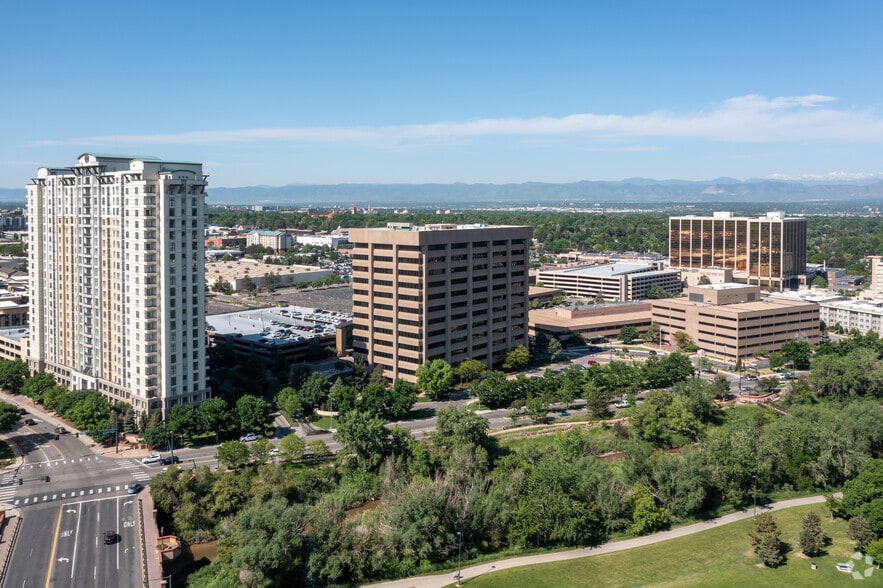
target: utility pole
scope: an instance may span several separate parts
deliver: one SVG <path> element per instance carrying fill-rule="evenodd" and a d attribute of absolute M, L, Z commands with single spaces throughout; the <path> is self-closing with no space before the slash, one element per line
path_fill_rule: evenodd
<path fill-rule="evenodd" d="M 462 536 L 460 531 L 457 531 L 458 543 L 458 565 L 457 578 L 457 582 L 456 586 L 459 588 L 461 585 L 461 554 Z"/>

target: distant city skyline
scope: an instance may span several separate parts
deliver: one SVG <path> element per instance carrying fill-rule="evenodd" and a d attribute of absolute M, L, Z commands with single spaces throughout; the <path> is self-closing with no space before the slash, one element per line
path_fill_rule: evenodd
<path fill-rule="evenodd" d="M 567 182 L 631 178 L 709 180 L 717 177 L 822 180 L 883 179 L 883 114 L 880 110 L 883 83 L 877 74 L 883 41 L 876 29 L 883 20 L 883 4 L 866 0 L 837 5 L 823 1 L 715 3 L 601 2 L 300 3 L 270 2 L 249 6 L 231 2 L 151 3 L 148 7 L 99 1 L 74 11 L 65 2 L 12 3 L 0 28 L 5 93 L 0 94 L 0 188 L 20 188 L 44 165 L 67 165 L 82 152 L 156 156 L 165 160 L 202 161 L 212 186 L 363 183 L 472 183 Z"/>

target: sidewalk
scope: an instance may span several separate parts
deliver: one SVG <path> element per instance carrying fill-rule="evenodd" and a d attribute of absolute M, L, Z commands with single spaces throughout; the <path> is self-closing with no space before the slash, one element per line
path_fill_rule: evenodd
<path fill-rule="evenodd" d="M 466 579 L 499 570 L 539 564 L 577 559 L 611 553 L 653 544 L 689 535 L 722 525 L 750 518 L 755 514 L 751 508 L 717 518 L 641 537 L 607 543 L 597 547 L 590 547 L 507 559 L 463 568 L 461 574 L 461 579 Z M 375 588 L 441 588 L 456 583 L 456 574 L 448 572 L 440 575 L 414 577 L 370 585 Z M 825 502 L 825 496 L 812 496 L 773 503 L 764 507 L 765 511 L 775 511 L 800 506 Z"/>
<path fill-rule="evenodd" d="M 137 505 L 141 522 L 141 541 L 142 551 L 141 555 L 142 563 L 142 577 L 146 579 L 144 586 L 148 588 L 160 588 L 164 586 L 163 571 L 159 553 L 156 547 L 158 543 L 159 535 L 154 515 L 155 505 L 148 486 L 143 491 L 139 493 Z"/>
<path fill-rule="evenodd" d="M 1 504 L 0 509 L 6 510 L 5 519 L 0 530 L 0 584 L 4 582 L 6 569 L 15 541 L 21 520 L 21 514 L 19 510 L 11 507 L 7 504 Z"/>

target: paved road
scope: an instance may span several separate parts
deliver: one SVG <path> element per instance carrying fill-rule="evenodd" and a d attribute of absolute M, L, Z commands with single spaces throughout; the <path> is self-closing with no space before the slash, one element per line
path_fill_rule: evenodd
<path fill-rule="evenodd" d="M 553 562 L 570 560 L 616 552 L 657 543 L 701 532 L 715 527 L 750 518 L 754 515 L 754 509 L 748 509 L 707 521 L 697 523 L 642 537 L 612 542 L 593 548 L 584 548 L 508 559 L 462 568 L 462 580 L 499 570 Z M 371 585 L 376 588 L 439 588 L 451 585 L 457 581 L 450 572 L 438 575 L 414 577 Z M 825 502 L 825 496 L 812 496 L 773 503 L 764 507 L 765 510 L 774 511 L 800 506 Z"/>
<path fill-rule="evenodd" d="M 56 436 L 55 427 L 60 425 L 56 418 L 26 403 L 25 399 L 3 395 L 3 401 L 24 405 L 29 412 L 22 418 L 34 420 L 33 425 L 21 421 L 5 437 L 22 457 L 17 466 L 4 469 L 0 475 L 0 500 L 17 508 L 21 514 L 21 522 L 4 581 L 5 587 L 60 586 L 133 586 L 141 584 L 141 552 L 132 548 L 133 537 L 136 545 L 139 529 L 133 506 L 133 497 L 127 494 L 127 488 L 136 483 L 147 483 L 159 469 L 152 470 L 136 459 L 108 457 L 96 454 L 90 449 L 91 439 L 69 433 Z M 119 540 L 114 545 L 104 545 L 101 535 L 108 528 L 119 533 Z"/>

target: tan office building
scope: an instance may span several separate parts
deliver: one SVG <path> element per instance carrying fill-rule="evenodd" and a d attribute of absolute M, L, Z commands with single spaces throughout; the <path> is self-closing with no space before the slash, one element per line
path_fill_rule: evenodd
<path fill-rule="evenodd" d="M 671 267 L 696 269 L 709 268 L 732 269 L 735 282 L 757 285 L 766 290 L 775 291 L 797 287 L 800 279 L 806 272 L 806 220 L 802 218 L 786 218 L 782 212 L 772 212 L 760 218 L 734 217 L 730 212 L 716 212 L 712 217 L 686 216 L 669 218 L 669 254 Z"/>
<path fill-rule="evenodd" d="M 528 345 L 528 261 L 532 226 L 430 225 L 418 228 L 405 224 L 392 224 L 384 229 L 349 229 L 349 239 L 352 244 L 353 275 L 353 354 L 382 367 L 387 378 L 414 381 L 417 368 L 431 359 L 442 359 L 453 365 L 467 359 L 480 360 L 489 367 L 499 366 L 509 350 L 519 345 Z"/>
<path fill-rule="evenodd" d="M 174 404 L 200 404 L 208 395 L 205 374 L 204 204 L 206 180 L 200 163 L 171 162 L 145 157 L 82 154 L 72 167 L 40 168 L 32 185 L 27 187 L 31 305 L 27 354 L 31 370 L 54 373 L 57 381 L 70 389 L 95 389 L 113 401 L 127 402 L 138 412 L 167 414 Z"/>
<path fill-rule="evenodd" d="M 812 345 L 817 345 L 819 334 L 819 305 L 814 302 L 775 297 L 763 298 L 759 287 L 731 283 L 688 287 L 686 297 L 652 300 L 652 321 L 659 324 L 663 341 L 673 345 L 676 332 L 685 332 L 699 348 L 709 354 L 733 361 L 750 356 L 759 350 L 778 351 L 784 343 L 790 340 L 802 340 Z"/>

